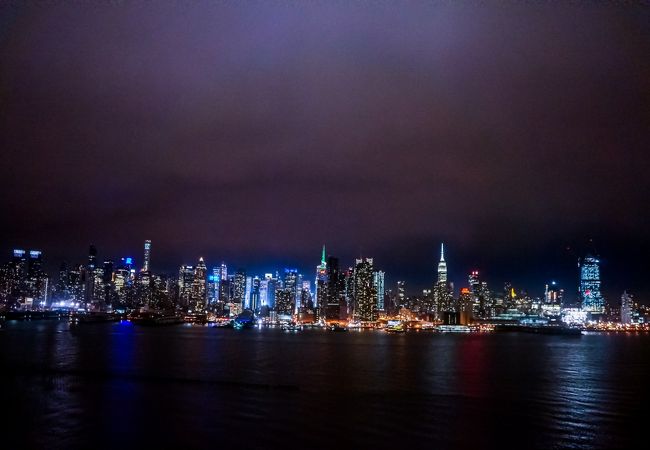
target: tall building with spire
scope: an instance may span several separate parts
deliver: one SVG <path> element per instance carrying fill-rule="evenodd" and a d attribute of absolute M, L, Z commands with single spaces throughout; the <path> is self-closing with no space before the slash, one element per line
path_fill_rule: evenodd
<path fill-rule="evenodd" d="M 328 282 L 328 276 L 325 244 L 322 248 L 321 262 L 316 268 L 315 290 L 317 317 L 319 319 L 325 320 L 327 314 L 328 292 L 327 294 Z"/>
<path fill-rule="evenodd" d="M 438 264 L 438 268 L 437 273 L 438 273 L 438 277 L 437 279 L 438 283 L 447 283 L 448 278 L 447 275 L 447 265 L 444 256 L 444 243 L 441 243 L 440 258 L 440 260 Z"/>
<path fill-rule="evenodd" d="M 453 304 L 453 297 L 448 280 L 447 265 L 444 254 L 444 243 L 442 243 L 440 250 L 440 258 L 437 270 L 437 280 L 434 285 L 433 289 L 434 305 L 434 311 L 438 319 L 442 319 L 445 313 L 455 312 L 456 308 Z"/>

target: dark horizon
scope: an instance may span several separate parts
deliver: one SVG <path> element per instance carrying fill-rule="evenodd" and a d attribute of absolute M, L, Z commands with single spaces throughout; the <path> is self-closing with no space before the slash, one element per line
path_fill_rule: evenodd
<path fill-rule="evenodd" d="M 650 195 L 650 10 L 640 5 L 599 3 L 577 4 L 428 3 L 415 1 L 404 4 L 158 2 L 154 4 L 3 3 L 0 7 L 0 111 L 1 263 L 11 258 L 11 248 L 41 248 L 51 269 L 63 261 L 84 263 L 90 242 L 97 246 L 100 259 L 133 256 L 140 264 L 144 238 L 153 240 L 153 271 L 175 272 L 180 264 L 193 264 L 203 255 L 210 266 L 222 262 L 251 271 L 296 267 L 309 277 L 318 263 L 322 243 L 346 265 L 359 255 L 373 256 L 394 289 L 395 280 L 405 278 L 411 290 L 430 287 L 434 279 L 440 242 L 446 242 L 450 279 L 462 288 L 470 270 L 479 269 L 497 293 L 505 280 L 537 297 L 546 281 L 558 280 L 569 297 L 576 293 L 578 281 L 577 256 L 595 248 L 602 260 L 603 293 L 614 304 L 626 288 L 645 304 L 650 300 L 646 269 L 649 251 Z"/>

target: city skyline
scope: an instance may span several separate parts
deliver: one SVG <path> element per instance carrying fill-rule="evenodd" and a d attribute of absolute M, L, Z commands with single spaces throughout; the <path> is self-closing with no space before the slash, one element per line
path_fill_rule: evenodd
<path fill-rule="evenodd" d="M 614 292 L 612 288 L 607 289 L 610 283 L 609 278 L 602 285 L 601 260 L 597 253 L 588 251 L 578 258 L 575 273 L 548 277 L 538 285 L 531 286 L 508 279 L 496 280 L 490 277 L 490 269 L 472 267 L 464 273 L 453 269 L 454 277 L 450 277 L 445 257 L 446 247 L 444 241 L 439 248 L 438 258 L 428 280 L 421 284 L 411 283 L 403 272 L 394 273 L 382 270 L 382 286 L 386 275 L 387 283 L 384 290 L 397 294 L 397 282 L 402 282 L 408 296 L 419 296 L 433 288 L 433 296 L 439 295 L 435 292 L 437 286 L 449 286 L 449 294 L 455 296 L 460 295 L 462 289 L 471 285 L 471 279 L 468 283 L 467 276 L 476 273 L 483 280 L 487 280 L 493 292 L 497 292 L 507 285 L 516 288 L 518 293 L 525 293 L 532 298 L 544 298 L 549 285 L 562 289 L 566 304 L 579 304 L 585 297 L 585 289 L 593 288 L 593 284 L 584 286 L 586 261 L 592 264 L 595 260 L 595 275 L 587 276 L 597 280 L 598 296 L 603 285 L 603 292 Z M 286 271 L 294 271 L 304 277 L 310 271 L 295 264 L 280 265 L 271 263 L 263 266 L 254 266 L 216 259 L 205 262 L 206 258 L 199 256 L 192 261 L 185 261 L 170 268 L 168 263 L 157 266 L 151 262 L 152 240 L 146 238 L 140 258 L 133 252 L 124 256 L 112 257 L 99 254 L 96 244 L 90 244 L 90 254 L 83 256 L 89 258 L 89 262 L 68 260 L 56 262 L 48 261 L 46 255 L 41 249 L 12 249 L 14 257 L 18 251 L 24 254 L 38 253 L 40 264 L 51 279 L 55 280 L 57 276 L 52 276 L 63 265 L 71 267 L 89 264 L 93 267 L 110 263 L 112 268 L 120 262 L 134 268 L 138 272 L 148 272 L 168 276 L 178 275 L 179 265 L 181 272 L 186 268 L 193 272 L 197 261 L 203 268 L 203 277 L 207 282 L 209 273 L 220 276 L 227 271 L 226 267 L 230 265 L 231 270 L 241 270 L 257 276 Z M 326 251 L 327 245 L 322 245 L 320 263 L 317 267 L 312 292 L 317 295 L 318 278 L 329 277 L 329 262 L 333 257 L 336 271 L 354 268 L 355 264 L 369 257 L 372 262 L 373 256 L 360 256 L 347 260 L 332 256 Z M 614 294 L 610 296 L 606 294 L 596 302 L 600 305 L 607 304 L 610 297 L 615 305 L 620 294 Z M 620 292 L 629 291 L 638 295 L 636 291 L 628 287 Z M 645 304 L 644 298 L 639 296 L 640 303 Z M 391 264 L 381 263 L 382 269 Z M 565 279 L 569 279 L 569 283 L 561 282 Z M 441 287 L 445 292 L 448 287 Z M 342 264 L 339 269 L 339 260 Z"/>
<path fill-rule="evenodd" d="M 29 246 L 44 249 L 50 261 L 73 260 L 90 242 L 118 257 L 139 248 L 144 237 L 159 243 L 157 263 L 172 267 L 201 255 L 261 268 L 268 264 L 311 267 L 313 249 L 325 242 L 348 261 L 366 253 L 386 262 L 390 274 L 409 266 L 410 284 L 424 286 L 429 282 L 432 257 L 440 241 L 450 244 L 451 280 L 474 268 L 486 271 L 486 277 L 533 286 L 565 273 L 564 285 L 574 278 L 576 258 L 565 247 L 581 252 L 591 237 L 602 259 L 608 297 L 628 289 L 650 299 L 644 266 L 650 245 L 647 229 L 650 213 L 644 206 L 649 193 L 648 68 L 649 39 L 644 39 L 648 10 L 608 4 L 496 5 L 413 3 L 408 7 L 312 3 L 289 6 L 209 2 L 161 3 L 151 8 L 105 4 L 33 4 L 11 2 L 0 5 L 1 98 L 0 137 L 4 163 L 0 166 L 0 241 L 3 251 Z"/>

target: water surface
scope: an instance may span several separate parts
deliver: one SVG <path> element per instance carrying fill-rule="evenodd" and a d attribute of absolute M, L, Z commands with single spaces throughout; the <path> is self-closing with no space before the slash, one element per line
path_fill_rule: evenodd
<path fill-rule="evenodd" d="M 65 321 L 5 322 L 0 327 L 0 360 L 4 415 L 2 430 L 7 448 L 214 448 L 235 445 L 241 448 L 332 448 L 337 446 L 363 448 L 485 448 L 489 447 L 550 448 L 622 448 L 640 444 L 646 433 L 641 411 L 650 398 L 650 336 L 593 334 L 576 337 L 517 334 L 442 334 L 424 333 L 390 334 L 372 331 L 340 333 L 316 330 L 294 333 L 273 329 L 234 330 L 185 325 L 155 328 L 138 327 L 128 323 L 69 326 Z"/>

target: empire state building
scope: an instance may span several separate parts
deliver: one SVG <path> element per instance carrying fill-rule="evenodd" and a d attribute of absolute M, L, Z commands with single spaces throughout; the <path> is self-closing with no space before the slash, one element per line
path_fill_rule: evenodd
<path fill-rule="evenodd" d="M 444 258 L 444 243 L 442 243 L 441 246 L 440 260 L 438 266 L 438 278 L 437 280 L 439 284 L 445 283 L 446 285 L 447 281 L 447 267 L 446 262 Z"/>

